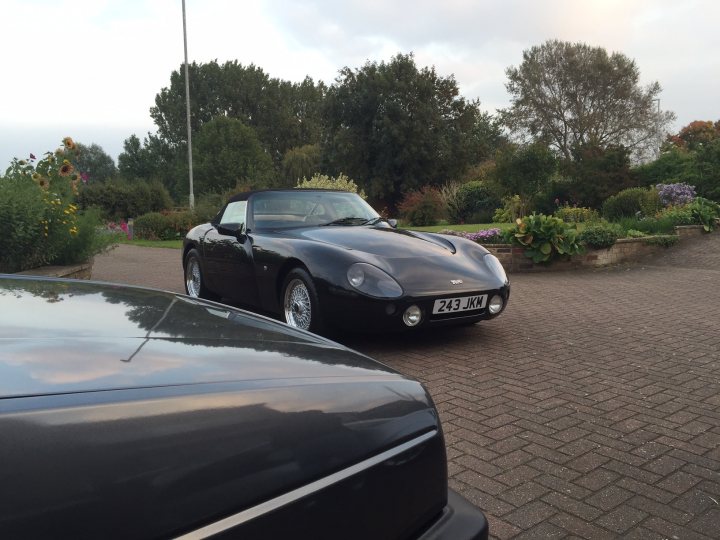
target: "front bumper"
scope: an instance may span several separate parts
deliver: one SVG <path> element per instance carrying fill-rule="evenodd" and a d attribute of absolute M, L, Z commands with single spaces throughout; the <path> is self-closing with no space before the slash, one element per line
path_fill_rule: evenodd
<path fill-rule="evenodd" d="M 375 332 L 413 330 L 423 328 L 469 324 L 483 320 L 494 318 L 504 311 L 510 297 L 510 285 L 508 284 L 496 289 L 418 297 L 407 296 L 396 299 L 375 299 L 348 290 L 330 287 L 320 289 L 320 301 L 327 324 L 346 330 L 367 331 Z M 503 309 L 497 314 L 490 314 L 486 306 L 479 310 L 451 313 L 444 315 L 433 315 L 432 310 L 435 299 L 461 297 L 475 294 L 487 294 L 488 301 L 495 294 L 499 294 L 503 299 Z M 408 327 L 403 321 L 403 312 L 412 305 L 418 305 L 422 312 L 422 321 L 414 327 Z"/>
<path fill-rule="evenodd" d="M 448 494 L 448 503 L 437 520 L 420 536 L 417 540 L 487 540 L 489 533 L 488 523 L 483 513 L 463 497 L 450 488 Z"/>

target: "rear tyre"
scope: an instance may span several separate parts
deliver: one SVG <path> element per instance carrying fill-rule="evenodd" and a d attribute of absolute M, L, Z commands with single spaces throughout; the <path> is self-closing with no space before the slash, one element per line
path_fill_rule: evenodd
<path fill-rule="evenodd" d="M 218 296 L 207 289 L 202 272 L 199 253 L 195 249 L 191 249 L 188 253 L 185 259 L 184 271 L 185 279 L 185 290 L 188 295 L 192 297 L 213 300 L 217 300 Z"/>
<path fill-rule="evenodd" d="M 284 281 L 282 289 L 282 302 L 284 321 L 291 326 L 316 333 L 321 333 L 324 329 L 317 292 L 311 277 L 304 269 L 296 268 L 289 272 Z"/>

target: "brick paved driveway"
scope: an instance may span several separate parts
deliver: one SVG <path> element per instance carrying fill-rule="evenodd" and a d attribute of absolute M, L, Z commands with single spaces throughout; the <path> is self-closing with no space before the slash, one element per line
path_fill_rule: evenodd
<path fill-rule="evenodd" d="M 490 519 L 492 535 L 501 538 L 720 538 L 720 232 L 681 245 L 643 264 L 593 271 L 513 275 L 511 305 L 498 320 L 411 338 L 391 337 L 344 336 L 339 340 L 423 381 L 436 401 L 444 424 L 452 486 L 482 508 Z M 97 259 L 93 278 L 183 290 L 178 251 L 121 247 Z"/>

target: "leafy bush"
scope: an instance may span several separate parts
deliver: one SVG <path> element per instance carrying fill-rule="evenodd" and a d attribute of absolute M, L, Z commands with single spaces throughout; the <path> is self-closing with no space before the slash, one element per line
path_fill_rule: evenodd
<path fill-rule="evenodd" d="M 151 212 L 158 212 L 172 207 L 172 201 L 169 194 L 164 186 L 158 182 L 148 183 L 141 181 L 116 181 L 112 182 L 88 184 L 81 189 L 78 198 L 81 208 L 98 207 L 106 219 L 117 219 L 135 217 Z"/>
<path fill-rule="evenodd" d="M 0 252 L 0 272 L 16 272 L 47 264 L 68 264 L 81 262 L 106 248 L 114 240 L 100 234 L 97 228 L 99 221 L 96 213 L 79 213 L 75 198 L 81 178 L 69 159 L 77 152 L 77 146 L 69 136 L 62 141 L 63 146 L 54 153 L 48 152 L 34 165 L 36 158 L 31 154 L 28 160 L 14 159 L 0 183 L 0 225 L 3 231 L 3 248 Z"/>
<path fill-rule="evenodd" d="M 549 262 L 558 256 L 582 253 L 582 248 L 578 241 L 578 233 L 575 225 L 570 226 L 558 218 L 541 214 L 533 214 L 516 220 L 516 224 L 510 229 L 511 241 L 515 244 L 525 247 L 524 255 L 536 262 Z"/>
<path fill-rule="evenodd" d="M 662 217 L 654 218 L 649 218 L 630 217 L 619 219 L 616 223 L 620 225 L 624 230 L 631 230 L 639 231 L 647 235 L 666 234 L 673 234 L 674 232 L 675 223 L 672 218 L 666 218 Z"/>
<path fill-rule="evenodd" d="M 599 249 L 608 248 L 615 244 L 620 235 L 618 231 L 618 227 L 605 223 L 601 223 L 587 226 L 578 236 L 578 241 L 583 244 L 589 247 Z"/>
<path fill-rule="evenodd" d="M 630 238 L 641 238 L 647 236 L 646 234 L 641 231 L 633 229 L 630 229 L 625 231 L 625 237 Z"/>
<path fill-rule="evenodd" d="M 661 201 L 664 206 L 675 206 L 688 204 L 693 201 L 696 196 L 695 187 L 684 183 L 680 183 L 664 184 L 660 183 L 655 186 Z"/>
<path fill-rule="evenodd" d="M 524 214 L 524 205 L 519 195 L 515 195 L 511 197 L 506 197 L 502 199 L 503 207 L 496 209 L 493 215 L 493 223 L 513 223 L 518 217 L 522 217 Z"/>
<path fill-rule="evenodd" d="M 445 188 L 441 192 L 446 203 L 449 221 L 453 223 L 483 223 L 491 220 L 493 216 L 493 211 L 501 201 L 495 196 L 493 192 L 484 182 L 478 181 L 471 181 L 463 184 L 457 185 L 455 200 L 449 200 Z"/>
<path fill-rule="evenodd" d="M 554 216 L 559 218 L 568 223 L 594 222 L 599 220 L 599 213 L 594 209 L 583 207 L 573 207 L 565 205 L 565 206 L 560 207 L 554 212 Z"/>
<path fill-rule="evenodd" d="M 679 240 L 679 236 L 675 235 L 656 235 L 646 238 L 644 241 L 645 244 L 650 245 L 658 245 L 664 247 L 670 247 L 676 244 Z"/>
<path fill-rule="evenodd" d="M 602 212 L 603 216 L 610 221 L 616 221 L 624 217 L 630 217 L 638 215 L 652 216 L 663 207 L 658 193 L 655 189 L 637 188 L 630 188 L 622 191 L 615 195 L 610 197 L 603 203 Z"/>
<path fill-rule="evenodd" d="M 309 179 L 305 178 L 297 184 L 296 189 L 332 189 L 348 191 L 359 194 L 363 199 L 367 199 L 364 190 L 360 190 L 355 182 L 347 176 L 341 173 L 338 177 L 332 177 L 317 173 Z"/>
<path fill-rule="evenodd" d="M 199 222 L 195 214 L 188 211 L 180 212 L 150 212 L 139 217 L 134 220 L 134 233 L 137 238 L 149 240 L 173 240 L 183 238 L 188 231 Z"/>
<path fill-rule="evenodd" d="M 662 210 L 656 215 L 656 219 L 661 220 L 667 220 L 671 222 L 673 226 L 688 225 L 695 223 L 695 219 L 692 210 L 687 204 L 683 206 L 672 206 Z"/>
<path fill-rule="evenodd" d="M 689 207 L 696 223 L 701 224 L 706 232 L 712 231 L 720 218 L 720 204 L 710 200 L 698 196 L 688 207 Z"/>
<path fill-rule="evenodd" d="M 443 200 L 438 190 L 429 186 L 425 186 L 418 191 L 412 191 L 405 196 L 398 206 L 401 217 L 413 226 L 426 226 L 435 225 L 442 215 L 444 208 Z"/>

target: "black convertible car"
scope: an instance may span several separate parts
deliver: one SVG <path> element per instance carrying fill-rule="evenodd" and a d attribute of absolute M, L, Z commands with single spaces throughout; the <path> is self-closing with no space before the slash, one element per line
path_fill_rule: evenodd
<path fill-rule="evenodd" d="M 161 291 L 86 282 L 0 276 L 0 539 L 132 539 L 155 538 L 330 539 L 475 540 L 487 538 L 487 522 L 481 512 L 448 487 L 445 448 L 437 411 L 423 386 L 362 355 L 323 338 L 238 309 Z"/>
<path fill-rule="evenodd" d="M 382 218 L 357 194 L 339 191 L 294 189 L 249 192 L 233 196 L 212 222 L 195 227 L 186 235 L 182 256 L 186 290 L 190 296 L 214 299 L 224 298 L 250 309 L 281 316 L 289 325 L 321 333 L 329 326 L 366 330 L 394 330 L 427 327 L 431 325 L 466 324 L 498 316 L 506 306 L 510 288 L 508 279 L 498 259 L 476 243 L 466 239 L 397 229 L 394 224 Z"/>

